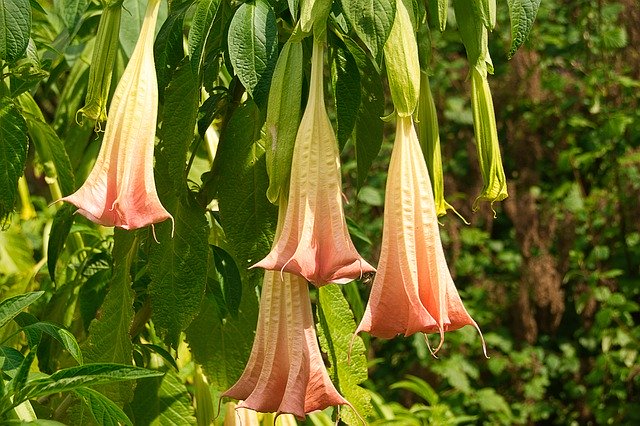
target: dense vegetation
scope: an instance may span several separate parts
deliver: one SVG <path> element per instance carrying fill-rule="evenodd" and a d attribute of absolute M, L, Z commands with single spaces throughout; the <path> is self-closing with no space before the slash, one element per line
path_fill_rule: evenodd
<path fill-rule="evenodd" d="M 477 333 L 470 326 L 448 334 L 436 359 L 422 334 L 385 340 L 363 334 L 348 362 L 350 336 L 363 314 L 370 287 L 370 276 L 339 287 L 311 288 L 318 333 L 333 382 L 371 424 L 640 424 L 640 69 L 640 11 L 635 0 L 543 0 L 528 40 L 509 61 L 511 40 L 507 2 L 498 2 L 498 24 L 488 39 L 495 75 L 489 76 L 510 197 L 505 200 L 472 213 L 472 203 L 482 187 L 475 146 L 466 53 L 451 12 L 444 32 L 432 30 L 431 86 L 439 119 L 446 199 L 471 224 L 467 225 L 451 211 L 441 218 L 441 232 L 450 269 L 465 305 L 484 333 L 489 357 L 485 359 Z M 215 30 L 208 41 L 189 38 L 191 60 L 173 53 L 184 44 L 174 29 L 199 25 L 189 1 L 174 1 L 161 12 L 155 50 L 160 96 L 155 170 L 160 199 L 175 218 L 175 230 L 169 221 L 135 231 L 99 227 L 55 201 L 77 189 L 89 173 L 105 133 L 94 131 L 94 122 L 76 114 L 85 102 L 93 45 L 102 7 L 94 2 L 33 2 L 32 42 L 25 57 L 3 68 L 0 119 L 8 97 L 14 99 L 26 121 L 30 141 L 24 178 L 20 181 L 15 212 L 6 216 L 0 236 L 0 414 L 28 421 L 30 414 L 68 424 L 204 424 L 230 422 L 232 405 L 225 398 L 217 418 L 218 398 L 240 377 L 253 343 L 262 271 L 245 269 L 243 261 L 268 252 L 276 222 L 276 208 L 263 196 L 244 215 L 245 201 L 254 194 L 254 159 L 264 180 L 257 183 L 264 196 L 267 190 L 264 151 L 259 143 L 266 94 L 253 87 L 256 103 L 246 98 L 241 82 L 225 66 L 225 29 L 240 2 L 197 1 Z M 339 106 L 327 91 L 328 108 L 340 141 L 347 221 L 356 247 L 375 266 L 380 250 L 385 185 L 395 126 L 384 122 L 384 140 L 365 180 L 356 158 L 358 147 L 341 126 Z M 112 92 L 134 48 L 147 1 L 125 0 Z M 335 409 L 306 417 L 305 424 L 331 424 Z M 325 69 L 335 80 L 351 56 Z M 181 157 L 189 168 L 184 180 L 174 179 Z M 282 43 L 291 30 L 287 18 L 279 21 Z M 285 11 L 287 1 L 269 1 L 277 14 Z M 23 399 L 31 402 L 20 411 L 7 409 Z M 394 110 L 388 91 L 382 115 Z M 183 134 L 196 126 L 197 136 L 185 142 Z M 211 124 L 221 138 L 205 135 Z M 346 423 L 359 424 L 344 408 Z M 311 43 L 306 40 L 305 59 L 311 57 Z M 270 424 L 274 416 L 262 416 L 260 422 Z M 295 422 L 283 415 L 278 421 Z"/>

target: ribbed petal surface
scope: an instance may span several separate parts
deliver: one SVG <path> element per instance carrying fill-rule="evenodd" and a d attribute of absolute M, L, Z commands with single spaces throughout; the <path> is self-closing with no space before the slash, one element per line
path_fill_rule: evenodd
<path fill-rule="evenodd" d="M 391 338 L 398 334 L 410 335 L 418 332 L 431 333 L 438 332 L 442 336 L 436 352 L 442 344 L 445 331 L 455 330 L 465 325 L 472 325 L 479 331 L 477 324 L 469 315 L 463 305 L 448 269 L 440 238 L 433 194 L 426 165 L 411 117 L 398 118 L 395 141 L 390 162 L 386 187 L 382 249 L 378 269 L 364 316 L 356 332 L 366 331 L 378 337 Z"/>
<path fill-rule="evenodd" d="M 376 270 L 358 254 L 350 238 L 343 211 L 339 155 L 337 142 L 325 108 L 322 76 L 323 44 L 314 40 L 312 60 L 312 72 L 309 99 L 296 138 L 291 169 L 288 207 L 282 232 L 269 255 L 254 266 L 272 270 L 289 272 L 301 276 L 318 286 L 330 283 L 345 283 L 361 277 L 363 273 Z"/>
<path fill-rule="evenodd" d="M 153 156 L 157 116 L 158 94 L 153 53 L 154 31 L 161 0 L 150 0 L 147 9 L 138 41 L 123 75 L 116 88 L 110 108 L 103 142 L 96 162 L 89 176 L 79 190 L 62 199 L 77 206 L 78 212 L 94 222 L 107 226 L 117 226 L 126 229 L 135 229 L 165 220 L 171 217 L 161 204 L 156 191 L 153 173 Z"/>
<path fill-rule="evenodd" d="M 307 413 L 335 405 L 348 404 L 346 400 L 337 392 L 328 375 L 319 349 L 312 315 L 307 282 L 303 278 L 289 274 L 266 270 L 263 283 L 257 329 L 251 354 L 242 376 L 233 387 L 226 391 L 223 395 L 243 401 L 237 406 L 263 412 L 290 413 L 303 420 Z"/>

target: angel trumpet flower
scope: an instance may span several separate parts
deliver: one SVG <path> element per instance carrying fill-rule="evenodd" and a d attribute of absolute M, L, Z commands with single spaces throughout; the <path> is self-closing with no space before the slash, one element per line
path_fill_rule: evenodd
<path fill-rule="evenodd" d="M 238 404 L 238 408 L 247 408 L 261 412 L 290 413 L 303 420 L 307 413 L 335 405 L 348 404 L 335 388 L 330 379 L 322 359 L 318 344 L 312 314 L 307 281 L 300 277 L 287 273 L 281 274 L 275 271 L 266 271 L 263 284 L 257 330 L 250 358 L 241 377 L 234 386 L 223 394 L 243 401 Z"/>
<path fill-rule="evenodd" d="M 289 193 L 289 203 L 282 232 L 268 256 L 253 266 L 297 274 L 318 286 L 333 282 L 343 284 L 375 270 L 357 252 L 350 238 L 343 211 L 339 154 L 336 139 L 325 108 L 323 85 L 323 43 L 314 39 L 309 98 L 296 137 L 292 160 Z"/>
<path fill-rule="evenodd" d="M 449 271 L 440 238 L 434 198 L 428 172 L 411 117 L 398 117 L 394 145 L 391 157 L 386 188 L 382 247 L 378 269 L 364 316 L 355 333 L 366 331 L 378 337 L 389 338 L 401 333 L 407 336 L 418 332 L 429 333 L 440 332 L 440 342 L 434 353 L 440 348 L 444 340 L 444 332 L 454 330 L 466 325 L 472 325 L 480 332 L 477 325 L 464 308 Z"/>
<path fill-rule="evenodd" d="M 158 94 L 153 53 L 154 31 L 161 0 L 149 0 L 140 35 L 132 55 L 114 94 L 111 104 L 103 142 L 96 162 L 84 185 L 74 193 L 61 199 L 77 206 L 78 212 L 94 222 L 107 226 L 117 226 L 126 229 L 136 229 L 171 218 L 159 200 L 156 190 L 153 173 L 153 156 L 157 114 Z"/>

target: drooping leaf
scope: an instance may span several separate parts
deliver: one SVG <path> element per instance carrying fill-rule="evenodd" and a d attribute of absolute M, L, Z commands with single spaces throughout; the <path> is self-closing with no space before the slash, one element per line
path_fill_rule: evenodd
<path fill-rule="evenodd" d="M 208 227 L 204 208 L 196 203 L 192 195 L 188 190 L 185 171 L 187 150 L 194 134 L 197 116 L 198 93 L 193 75 L 188 62 L 183 62 L 174 75 L 165 93 L 164 121 L 160 142 L 156 150 L 156 181 L 160 198 L 166 209 L 172 214 L 174 222 L 168 221 L 155 225 L 155 235 L 159 243 L 151 245 L 149 256 L 151 283 L 149 287 L 153 309 L 152 318 L 157 329 L 169 345 L 176 347 L 179 335 L 186 328 L 197 313 L 204 293 L 207 273 Z"/>
<path fill-rule="evenodd" d="M 239 306 L 241 302 L 242 292 L 242 283 L 240 274 L 233 258 L 226 251 L 219 247 L 211 245 L 216 274 L 215 281 L 220 285 L 224 300 L 226 310 L 229 311 L 232 316 L 237 317 Z"/>
<path fill-rule="evenodd" d="M 535 20 L 540 3 L 540 0 L 508 0 L 509 11 L 511 24 L 511 44 L 508 56 L 510 58 L 514 55 L 517 50 L 524 42 L 528 36 Z"/>
<path fill-rule="evenodd" d="M 31 292 L 22 294 L 3 300 L 0 304 L 0 328 L 10 321 L 24 309 L 34 302 L 44 294 L 44 291 L 38 291 L 36 292 Z"/>
<path fill-rule="evenodd" d="M 84 387 L 101 385 L 159 376 L 163 374 L 162 372 L 128 365 L 105 363 L 87 364 L 81 366 L 58 370 L 50 376 L 42 378 L 38 378 L 28 382 L 26 386 L 27 396 L 30 399 L 62 392 L 72 391 Z"/>
<path fill-rule="evenodd" d="M 133 305 L 133 293 L 131 289 L 131 283 L 130 268 L 138 247 L 134 233 L 116 229 L 114 233 L 114 243 L 113 254 L 114 262 L 113 273 L 108 292 L 96 318 L 89 327 L 89 338 L 83 345 L 84 354 L 87 362 L 104 362 L 126 364 L 132 364 L 132 345 L 129 333 L 134 316 Z M 130 401 L 133 396 L 133 390 L 130 383 L 109 386 L 100 390 L 113 401 L 122 405 Z"/>
<path fill-rule="evenodd" d="M 27 47 L 31 31 L 31 6 L 29 0 L 0 0 L 0 59 L 13 62 L 21 57 L 24 53 Z"/>
<path fill-rule="evenodd" d="M 260 108 L 264 107 L 266 103 L 272 76 L 278 56 L 278 33 L 275 13 L 267 1 L 263 0 L 255 0 L 255 2 L 242 4 L 235 13 L 229 27 L 228 40 L 229 57 L 239 79 Z"/>
<path fill-rule="evenodd" d="M 242 373 L 249 357 L 253 340 L 253 333 L 248 333 L 247 330 L 255 330 L 257 320 L 258 304 L 255 291 L 256 279 L 248 280 L 245 274 L 242 298 L 237 317 L 226 318 L 223 322 L 212 296 L 207 295 L 204 299 L 199 313 L 186 331 L 187 341 L 195 359 L 202 366 L 212 388 L 220 393 L 232 386 Z"/>
<path fill-rule="evenodd" d="M 171 81 L 165 90 L 164 115 L 160 134 L 161 142 L 158 147 L 166 156 L 169 177 L 175 193 L 180 194 L 186 187 L 186 171 L 187 151 L 194 135 L 198 110 L 198 104 L 200 96 L 196 78 L 192 72 L 188 61 L 183 61 L 175 72 Z"/>
<path fill-rule="evenodd" d="M 57 260 L 64 249 L 65 244 L 74 220 L 74 213 L 76 209 L 72 204 L 64 204 L 56 213 L 53 220 L 49 237 L 47 253 L 47 262 L 49 274 L 52 280 L 55 282 L 55 276 Z"/>
<path fill-rule="evenodd" d="M 70 33 L 75 31 L 76 26 L 89 5 L 89 0 L 61 0 L 54 3 L 55 9 L 62 19 Z"/>
<path fill-rule="evenodd" d="M 86 405 L 90 412 L 96 424 L 103 426 L 117 426 L 121 425 L 134 426 L 131 421 L 118 405 L 99 392 L 89 388 L 79 388 L 74 391 L 82 400 Z"/>
<path fill-rule="evenodd" d="M 134 399 L 130 406 L 135 424 L 156 426 L 163 425 L 194 425 L 196 421 L 190 395 L 185 386 L 173 372 L 168 372 L 162 377 L 157 377 L 141 380 L 137 387 Z"/>
<path fill-rule="evenodd" d="M 13 377 L 24 360 L 24 356 L 17 350 L 11 347 L 5 346 L 0 346 L 0 370 L 5 374 L 9 375 L 9 377 Z"/>
<path fill-rule="evenodd" d="M 27 93 L 23 93 L 17 99 L 25 118 L 29 135 L 41 161 L 48 181 L 57 181 L 62 195 L 68 195 L 75 191 L 75 182 L 71 164 L 63 143 L 53 128 L 45 122 L 43 114 L 31 95 Z"/>
<path fill-rule="evenodd" d="M 364 343 L 359 336 L 353 336 L 356 324 L 348 304 L 339 286 L 334 284 L 319 288 L 319 302 L 317 312 L 319 341 L 323 350 L 328 356 L 329 364 L 328 370 L 333 383 L 341 393 L 353 406 L 363 418 L 368 417 L 372 411 L 369 392 L 360 386 L 368 377 Z M 359 425 L 363 421 L 349 408 L 345 408 L 341 416 L 344 422 L 351 425 Z"/>
<path fill-rule="evenodd" d="M 391 31 L 395 16 L 396 10 L 396 6 L 395 1 L 385 0 L 341 0 L 344 12 L 359 38 L 363 41 L 374 57 L 378 59 L 382 52 L 383 47 Z"/>
<path fill-rule="evenodd" d="M 67 330 L 55 324 L 48 322 L 40 321 L 32 315 L 21 311 L 14 319 L 20 326 L 22 331 L 27 335 L 30 347 L 34 347 L 39 343 L 43 333 L 50 336 L 59 342 L 80 365 L 83 363 L 83 357 L 74 335 Z"/>
<path fill-rule="evenodd" d="M 13 210 L 18 198 L 18 181 L 24 170 L 26 162 L 26 157 L 28 149 L 28 142 L 26 122 L 17 109 L 8 97 L 0 96 L 0 221 L 4 221 Z"/>
<path fill-rule="evenodd" d="M 249 101 L 235 111 L 221 137 L 217 155 L 220 165 L 219 172 L 220 176 L 233 176 L 233 179 L 220 179 L 218 194 L 221 221 L 231 250 L 239 269 L 243 271 L 266 255 L 270 249 L 276 222 L 277 208 L 269 202 L 265 195 L 268 184 L 264 149 L 260 144 L 260 131 L 262 124 L 259 111 L 254 103 Z"/>
<path fill-rule="evenodd" d="M 353 56 L 360 71 L 361 97 L 354 128 L 354 142 L 357 167 L 357 184 L 359 189 L 363 186 L 372 163 L 379 153 L 383 138 L 383 123 L 380 118 L 384 113 L 384 93 L 381 76 L 374 65 L 362 49 L 352 41 L 346 38 L 346 45 Z"/>
<path fill-rule="evenodd" d="M 316 36 L 325 32 L 327 18 L 331 9 L 332 0 L 301 0 L 300 21 L 299 20 L 301 30 L 306 33 L 311 32 L 315 27 L 314 35 Z"/>
<path fill-rule="evenodd" d="M 215 16 L 220 4 L 220 0 L 199 0 L 188 36 L 189 52 L 192 69 L 195 75 L 199 75 L 201 71 L 205 57 L 204 53 L 209 37 L 213 35 L 212 30 Z"/>
<path fill-rule="evenodd" d="M 351 135 L 355 126 L 356 119 L 361 100 L 360 73 L 355 60 L 345 45 L 336 39 L 332 49 L 331 60 L 331 72 L 333 91 L 336 107 L 337 139 L 341 150 Z"/>
<path fill-rule="evenodd" d="M 173 72 L 184 56 L 183 41 L 183 27 L 185 14 L 192 2 L 192 0 L 180 4 L 176 7 L 173 1 L 170 5 L 170 9 L 166 20 L 159 31 L 154 44 L 154 56 L 157 72 L 158 86 L 161 92 L 171 79 Z"/>
<path fill-rule="evenodd" d="M 36 355 L 36 350 L 32 350 L 27 353 L 19 367 L 15 375 L 8 385 L 10 392 L 4 396 L 13 394 L 14 399 L 13 403 L 17 405 L 23 401 L 28 391 L 25 387 L 26 387 L 30 369 Z M 0 409 L 4 408 L 4 404 L 0 404 Z"/>

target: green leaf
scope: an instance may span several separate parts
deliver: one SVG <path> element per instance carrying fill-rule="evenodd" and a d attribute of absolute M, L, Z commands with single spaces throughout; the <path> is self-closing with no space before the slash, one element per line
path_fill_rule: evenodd
<path fill-rule="evenodd" d="M 8 386 L 10 390 L 9 395 L 13 394 L 14 399 L 13 402 L 14 406 L 17 405 L 26 399 L 25 396 L 26 393 L 24 389 L 28 379 L 30 369 L 36 356 L 36 352 L 35 348 L 31 348 L 35 350 L 29 351 L 23 360 L 15 375 Z"/>
<path fill-rule="evenodd" d="M 75 191 L 75 182 L 71 164 L 63 143 L 53 128 L 44 121 L 44 117 L 39 107 L 35 102 L 31 95 L 27 93 L 23 93 L 17 99 L 23 111 L 23 115 L 26 120 L 29 135 L 43 164 L 44 171 L 46 176 L 49 181 L 57 180 L 59 184 L 62 195 L 68 195 Z"/>
<path fill-rule="evenodd" d="M 216 274 L 216 280 L 222 290 L 224 296 L 225 308 L 230 312 L 232 316 L 237 317 L 242 295 L 242 283 L 240 274 L 233 258 L 226 251 L 219 247 L 213 245 L 211 246 Z"/>
<path fill-rule="evenodd" d="M 356 325 L 351 310 L 338 285 L 332 284 L 319 288 L 319 303 L 316 311 L 318 322 L 318 335 L 322 349 L 328 356 L 330 365 L 328 369 L 332 381 L 340 392 L 353 406 L 360 416 L 365 418 L 371 415 L 373 408 L 371 404 L 369 392 L 360 386 L 368 377 L 364 343 L 360 337 L 353 335 Z M 346 407 L 341 415 L 343 421 L 350 425 L 359 425 L 363 421 L 350 408 Z"/>
<path fill-rule="evenodd" d="M 260 145 L 260 131 L 262 124 L 259 111 L 254 103 L 249 101 L 235 111 L 222 134 L 217 155 L 220 164 L 219 175 L 225 177 L 233 175 L 233 179 L 220 179 L 218 193 L 221 223 L 240 272 L 244 270 L 264 257 L 270 250 L 277 213 L 277 208 L 269 202 L 265 195 L 268 183 L 264 147 Z"/>
<path fill-rule="evenodd" d="M 438 18 L 439 25 L 440 29 L 440 31 L 444 31 L 446 27 L 448 10 L 449 8 L 449 0 L 437 0 Z"/>
<path fill-rule="evenodd" d="M 23 56 L 28 44 L 31 30 L 31 8 L 29 0 L 0 0 L 0 59 L 13 62 Z"/>
<path fill-rule="evenodd" d="M 209 37 L 213 35 L 212 30 L 216 13 L 220 5 L 220 0 L 199 0 L 190 29 L 188 37 L 189 52 L 193 73 L 199 75 L 201 71 L 205 57 L 204 53 Z"/>
<path fill-rule="evenodd" d="M 416 376 L 408 375 L 406 380 L 402 380 L 392 384 L 389 388 L 394 389 L 403 389 L 408 390 L 422 398 L 432 406 L 438 404 L 439 400 L 437 392 L 424 380 Z"/>
<path fill-rule="evenodd" d="M 74 391 L 83 401 L 88 408 L 96 423 L 97 424 L 103 426 L 115 426 L 122 425 L 133 426 L 133 424 L 124 412 L 115 403 L 99 392 L 89 388 L 79 388 Z"/>
<path fill-rule="evenodd" d="M 147 0 L 124 0 L 123 5 L 124 14 L 122 12 L 119 40 L 127 58 L 130 58 L 139 37 L 147 6 Z M 167 16 L 167 2 L 162 1 L 160 5 L 156 26 L 156 33 L 160 29 Z"/>
<path fill-rule="evenodd" d="M 83 364 L 83 358 L 78 344 L 73 334 L 57 325 L 49 322 L 42 322 L 32 315 L 22 312 L 16 316 L 15 321 L 21 326 L 22 330 L 28 337 L 30 347 L 36 346 L 40 341 L 42 333 L 49 335 L 60 343 L 79 364 Z"/>
<path fill-rule="evenodd" d="M 25 293 L 3 300 L 0 304 L 0 327 L 4 326 L 16 316 L 24 309 L 44 294 L 44 291 L 39 291 L 35 292 Z"/>
<path fill-rule="evenodd" d="M 255 289 L 256 281 L 260 275 L 250 274 L 254 279 L 247 280 L 246 274 L 241 302 L 238 312 L 237 318 L 221 318 L 212 296 L 207 294 L 200 308 L 200 312 L 186 331 L 186 337 L 195 360 L 202 366 L 212 388 L 220 393 L 232 386 L 242 374 L 250 353 L 253 341 L 253 333 L 247 330 L 255 330 L 257 320 L 258 304 Z"/>
<path fill-rule="evenodd" d="M 168 177 L 173 185 L 173 190 L 177 195 L 187 188 L 186 171 L 187 152 L 194 135 L 198 111 L 198 105 L 200 97 L 198 85 L 195 77 L 192 73 L 189 62 L 185 60 L 180 65 L 175 72 L 171 81 L 165 91 L 165 100 L 163 108 L 164 114 L 160 135 L 161 141 L 158 147 L 166 156 Z"/>
<path fill-rule="evenodd" d="M 55 9 L 62 19 L 69 31 L 73 33 L 77 25 L 89 4 L 89 0 L 59 0 L 54 3 Z"/>
<path fill-rule="evenodd" d="M 346 45 L 353 56 L 360 71 L 361 94 L 360 103 L 356 117 L 354 132 L 354 141 L 357 166 L 357 183 L 358 189 L 363 186 L 372 163 L 379 153 L 383 138 L 383 123 L 380 118 L 384 113 L 384 91 L 380 74 L 373 63 L 361 48 L 353 41 L 346 39 Z"/>
<path fill-rule="evenodd" d="M 535 20 L 540 3 L 540 0 L 507 0 L 508 5 L 511 25 L 511 44 L 508 56 L 509 60 L 514 55 L 517 50 L 524 42 L 528 36 Z"/>
<path fill-rule="evenodd" d="M 354 58 L 345 45 L 336 39 L 332 45 L 330 60 L 333 91 L 336 106 L 337 134 L 337 138 L 341 151 L 344 146 L 351 135 L 355 126 L 356 119 L 361 101 L 360 75 L 358 67 Z"/>
<path fill-rule="evenodd" d="M 175 69 L 184 56 L 183 43 L 183 32 L 184 18 L 187 11 L 191 5 L 192 1 L 187 1 L 174 8 L 174 2 L 171 3 L 168 16 L 157 35 L 154 45 L 154 57 L 156 66 L 158 82 L 158 86 L 161 92 L 169 82 Z M 194 21 L 199 17 L 195 14 Z"/>
<path fill-rule="evenodd" d="M 84 356 L 88 362 L 104 362 L 126 364 L 132 364 L 132 345 L 129 333 L 133 319 L 133 293 L 131 289 L 131 281 L 130 270 L 131 264 L 136 255 L 138 246 L 136 242 L 135 233 L 115 228 L 113 253 L 114 263 L 112 276 L 108 292 L 100 309 L 99 317 L 92 322 L 89 328 L 89 338 L 83 345 Z M 133 397 L 133 390 L 131 384 L 119 384 L 121 385 L 110 386 L 102 390 L 110 399 L 123 405 Z"/>
<path fill-rule="evenodd" d="M 372 54 L 374 58 L 378 59 L 382 52 L 385 43 L 391 31 L 396 13 L 396 3 L 392 0 L 341 0 L 343 10 L 347 18 L 353 27 L 357 35 L 364 43 Z"/>
<path fill-rule="evenodd" d="M 64 249 L 67 238 L 74 221 L 74 213 L 76 209 L 73 205 L 68 204 L 64 204 L 56 213 L 53 220 L 49 237 L 47 252 L 47 264 L 49 273 L 51 280 L 55 282 L 55 276 L 57 260 Z"/>
<path fill-rule="evenodd" d="M 17 350 L 13 348 L 5 346 L 0 346 L 0 370 L 5 374 L 9 375 L 10 377 L 14 377 L 17 371 L 24 360 L 24 356 Z"/>
<path fill-rule="evenodd" d="M 204 209 L 194 201 L 192 197 L 188 195 L 180 199 L 174 198 L 171 203 L 164 203 L 165 207 L 172 213 L 175 221 L 175 233 L 172 239 L 172 224 L 167 221 L 156 226 L 156 233 L 159 243 L 151 246 L 149 257 L 149 264 L 151 279 L 149 290 L 152 300 L 153 311 L 152 318 L 157 329 L 169 345 L 176 347 L 181 332 L 187 328 L 198 311 L 205 289 L 207 272 L 208 226 Z"/>
<path fill-rule="evenodd" d="M 174 373 L 168 372 L 162 377 L 158 377 L 141 380 L 136 390 L 135 396 L 130 406 L 133 414 L 134 423 L 138 425 L 194 425 L 196 421 L 190 395 L 186 387 Z"/>
<path fill-rule="evenodd" d="M 301 43 L 288 41 L 284 46 L 278 59 L 271 84 L 266 120 L 265 148 L 266 152 L 267 170 L 269 177 L 269 187 L 267 191 L 267 196 L 272 203 L 277 204 L 280 194 L 287 195 L 294 144 L 301 117 L 301 106 L 303 71 L 303 51 Z"/>
<path fill-rule="evenodd" d="M 8 275 L 19 275 L 23 277 L 28 277 L 35 265 L 33 249 L 31 242 L 22 229 L 14 226 L 4 231 L 0 232 L 0 275 L 4 274 Z"/>
<path fill-rule="evenodd" d="M 62 392 L 70 391 L 89 386 L 94 386 L 159 376 L 163 374 L 162 372 L 126 365 L 106 363 L 91 364 L 59 370 L 50 376 L 29 381 L 26 386 L 27 392 L 27 397 L 30 399 Z"/>
<path fill-rule="evenodd" d="M 278 55 L 278 32 L 275 14 L 269 3 L 264 0 L 255 0 L 255 3 L 244 3 L 238 8 L 231 21 L 228 34 L 228 46 L 230 60 L 239 79 L 260 108 L 264 107 L 266 103 L 272 76 L 275 68 Z"/>
<path fill-rule="evenodd" d="M 332 0 L 300 0 L 301 5 L 300 18 L 300 27 L 303 32 L 307 33 L 311 32 L 313 28 L 319 25 L 314 32 L 316 36 L 325 32 L 327 18 L 331 9 Z"/>
<path fill-rule="evenodd" d="M 28 142 L 26 122 L 12 102 L 10 98 L 2 96 L 0 99 L 0 221 L 4 221 L 13 210 L 18 198 L 18 180 L 22 176 L 26 163 L 26 159 L 28 148 Z"/>

